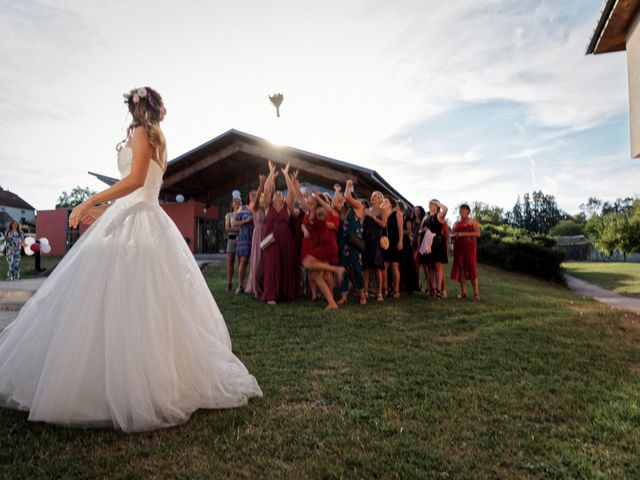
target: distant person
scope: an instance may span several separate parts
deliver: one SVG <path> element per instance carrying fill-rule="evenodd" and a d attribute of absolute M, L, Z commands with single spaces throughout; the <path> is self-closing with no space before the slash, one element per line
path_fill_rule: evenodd
<path fill-rule="evenodd" d="M 468 204 L 462 204 L 459 209 L 460 220 L 453 225 L 454 261 L 451 272 L 451 278 L 460 283 L 460 293 L 459 298 L 463 299 L 467 297 L 466 286 L 467 279 L 472 282 L 474 293 L 474 301 L 480 301 L 476 263 L 476 239 L 480 237 L 480 229 L 476 220 L 470 218 L 470 214 L 471 210 Z"/>
<path fill-rule="evenodd" d="M 296 256 L 296 249 L 289 223 L 290 214 L 294 207 L 295 194 L 291 190 L 286 198 L 282 191 L 274 191 L 270 189 L 265 195 L 265 204 L 269 205 L 265 216 L 265 238 L 263 242 L 264 270 L 262 300 L 270 305 L 276 305 L 279 300 L 291 300 L 298 297 L 300 285 L 299 260 Z M 270 174 L 275 182 L 277 174 L 275 166 L 270 162 Z M 288 176 L 289 164 L 281 172 Z M 271 239 L 268 244 L 264 244 L 267 239 Z"/>
<path fill-rule="evenodd" d="M 429 210 L 423 220 L 421 227 L 421 233 L 425 233 L 427 229 L 432 232 L 435 236 L 432 244 L 430 253 L 421 256 L 421 263 L 426 264 L 428 273 L 428 292 L 430 297 L 442 298 L 443 294 L 442 286 L 445 273 L 444 265 L 448 262 L 448 257 L 444 225 L 446 222 L 445 218 L 448 210 L 445 206 L 436 199 L 432 199 L 429 203 Z"/>
<path fill-rule="evenodd" d="M 16 220 L 12 220 L 9 225 L 5 233 L 5 254 L 8 264 L 7 278 L 11 281 L 20 279 L 21 248 L 24 242 L 24 236 L 20 228 L 20 224 Z"/>
<path fill-rule="evenodd" d="M 400 297 L 400 284 L 401 278 L 399 265 L 402 258 L 403 245 L 404 239 L 403 230 L 403 213 L 397 201 L 389 197 L 385 200 L 384 207 L 387 218 L 387 225 L 386 232 L 389 239 L 389 247 L 383 251 L 384 264 L 383 283 L 383 293 L 387 296 L 391 294 L 395 300 Z M 389 288 L 389 279 L 390 275 L 392 282 L 391 288 Z"/>
<path fill-rule="evenodd" d="M 253 213 L 249 206 L 255 204 L 256 195 L 256 191 L 250 191 L 247 199 L 247 203 L 240 208 L 235 217 L 235 226 L 238 230 L 236 252 L 236 256 L 239 262 L 238 268 L 239 272 L 238 288 L 236 290 L 236 294 L 244 293 L 246 272 L 252 249 L 252 241 L 254 226 L 254 222 Z"/>
<path fill-rule="evenodd" d="M 383 302 L 383 281 L 384 259 L 383 248 L 381 244 L 381 240 L 385 232 L 387 225 L 387 214 L 383 209 L 384 197 L 382 193 L 378 191 L 374 191 L 371 196 L 371 207 L 366 209 L 363 224 L 363 237 L 365 244 L 362 256 L 362 260 L 364 271 L 364 288 L 368 294 L 370 277 L 374 274 L 377 284 L 377 302 Z"/>
<path fill-rule="evenodd" d="M 249 208 L 253 214 L 253 223 L 254 227 L 252 235 L 250 269 L 248 284 L 246 291 L 258 298 L 261 296 L 263 283 L 263 263 L 262 252 L 260 245 L 264 238 L 265 222 L 265 206 L 264 202 L 266 189 L 271 187 L 271 178 L 266 178 L 262 173 L 259 177 L 259 186 L 255 196 L 254 201 L 249 204 Z"/>
<path fill-rule="evenodd" d="M 227 243 L 226 247 L 227 259 L 227 286 L 226 291 L 228 292 L 232 290 L 233 286 L 234 269 L 236 257 L 237 237 L 239 229 L 235 224 L 236 215 L 242 207 L 242 202 L 238 191 L 238 196 L 233 196 L 229 211 L 225 216 L 225 232 L 227 232 Z"/>
<path fill-rule="evenodd" d="M 401 287 L 408 293 L 412 293 L 420 290 L 418 275 L 419 271 L 415 261 L 414 238 L 417 234 L 414 235 L 414 213 L 412 209 L 408 209 L 402 202 L 399 202 L 400 208 L 403 213 L 403 245 L 401 259 L 399 266 L 400 270 Z"/>

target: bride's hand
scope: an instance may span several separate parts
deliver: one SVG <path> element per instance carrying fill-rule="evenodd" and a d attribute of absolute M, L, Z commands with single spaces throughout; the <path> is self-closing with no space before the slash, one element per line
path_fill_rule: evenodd
<path fill-rule="evenodd" d="M 89 225 L 93 224 L 104 212 L 104 209 L 97 207 L 90 207 L 86 212 L 83 217 L 79 218 L 81 222 Z"/>
<path fill-rule="evenodd" d="M 88 211 L 92 206 L 87 200 L 74 207 L 69 217 L 69 225 L 73 228 L 77 228 L 82 218 L 86 215 Z"/>

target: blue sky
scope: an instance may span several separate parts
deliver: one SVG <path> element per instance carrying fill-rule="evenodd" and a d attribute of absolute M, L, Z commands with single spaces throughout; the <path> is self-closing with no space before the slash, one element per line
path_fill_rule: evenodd
<path fill-rule="evenodd" d="M 536 189 L 556 195 L 561 208 L 574 213 L 590 195 L 608 199 L 640 193 L 640 162 L 629 158 L 626 58 L 624 53 L 588 57 L 583 54 L 601 6 L 601 0 L 473 0 L 436 0 L 264 1 L 239 0 L 232 2 L 111 1 L 107 2 L 0 0 L 0 186 L 15 191 L 39 209 L 52 208 L 59 193 L 79 184 L 102 189 L 102 184 L 87 175 L 87 169 L 117 175 L 114 146 L 123 136 L 128 121 L 121 93 L 135 86 L 152 85 L 163 94 L 169 111 L 163 127 L 173 157 L 233 127 L 271 140 L 376 169 L 414 203 L 423 204 L 433 196 L 450 205 L 477 200 L 510 208 L 519 194 Z M 280 90 L 286 94 L 279 120 L 266 95 Z"/>

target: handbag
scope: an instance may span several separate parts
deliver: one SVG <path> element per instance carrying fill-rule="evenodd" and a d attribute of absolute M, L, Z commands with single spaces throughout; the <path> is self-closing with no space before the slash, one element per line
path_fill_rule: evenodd
<path fill-rule="evenodd" d="M 380 245 L 383 250 L 388 250 L 390 245 L 390 241 L 388 235 L 388 229 L 386 229 L 386 235 L 382 235 L 380 238 Z"/>
<path fill-rule="evenodd" d="M 365 247 L 365 241 L 357 232 L 353 231 L 349 233 L 348 242 L 355 248 L 360 251 L 364 251 Z"/>
<path fill-rule="evenodd" d="M 425 233 L 418 252 L 422 255 L 426 255 L 431 253 L 433 241 L 436 236 L 434 233 L 427 229 Z"/>
<path fill-rule="evenodd" d="M 269 246 L 275 242 L 275 238 L 273 234 L 274 233 L 270 233 L 261 241 L 260 246 L 260 250 L 264 250 Z"/>

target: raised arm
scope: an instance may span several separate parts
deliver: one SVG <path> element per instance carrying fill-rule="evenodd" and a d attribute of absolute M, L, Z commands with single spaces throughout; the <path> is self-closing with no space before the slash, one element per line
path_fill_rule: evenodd
<path fill-rule="evenodd" d="M 437 216 L 437 217 L 440 222 L 441 223 L 445 223 L 445 218 L 449 209 L 446 206 L 439 202 L 437 202 L 437 204 L 440 208 L 441 209 Z"/>
<path fill-rule="evenodd" d="M 298 179 L 299 172 L 297 170 L 293 172 L 292 182 L 293 186 L 296 197 L 302 209 L 308 212 L 312 210 L 311 206 L 304 194 L 302 192 L 300 183 Z"/>
<path fill-rule="evenodd" d="M 282 171 L 287 187 L 288 192 L 287 197 L 287 204 L 290 212 L 292 215 L 295 205 L 295 195 L 293 183 L 289 175 L 290 164 L 288 162 L 285 167 Z"/>
<path fill-rule="evenodd" d="M 254 201 L 249 205 L 249 209 L 253 212 L 255 213 L 256 207 L 257 205 L 258 209 L 261 205 L 260 202 L 260 198 L 262 195 L 264 191 L 266 178 L 263 174 L 259 174 L 259 185 L 257 190 L 256 193 Z"/>
<path fill-rule="evenodd" d="M 264 204 L 263 208 L 266 210 L 271 203 L 273 195 L 275 191 L 275 178 L 277 177 L 277 173 L 276 168 L 273 162 L 269 161 L 269 168 L 270 172 L 268 177 L 266 181 L 266 186 L 264 196 Z"/>
<path fill-rule="evenodd" d="M 110 187 L 92 196 L 74 208 L 71 213 L 69 219 L 69 225 L 75 229 L 82 218 L 86 216 L 89 211 L 93 206 L 115 200 L 129 194 L 143 186 L 146 178 L 153 151 L 147 137 L 146 130 L 142 127 L 136 127 L 131 140 L 131 146 L 133 155 L 130 173 L 125 177 Z"/>
<path fill-rule="evenodd" d="M 348 180 L 346 184 L 344 196 L 345 200 L 354 211 L 358 218 L 362 219 L 364 215 L 364 207 L 362 203 L 358 200 L 353 197 L 353 180 Z"/>
<path fill-rule="evenodd" d="M 314 191 L 313 196 L 320 205 L 326 209 L 330 214 L 333 210 L 333 209 L 331 205 L 320 195 L 316 192 L 315 193 Z"/>

